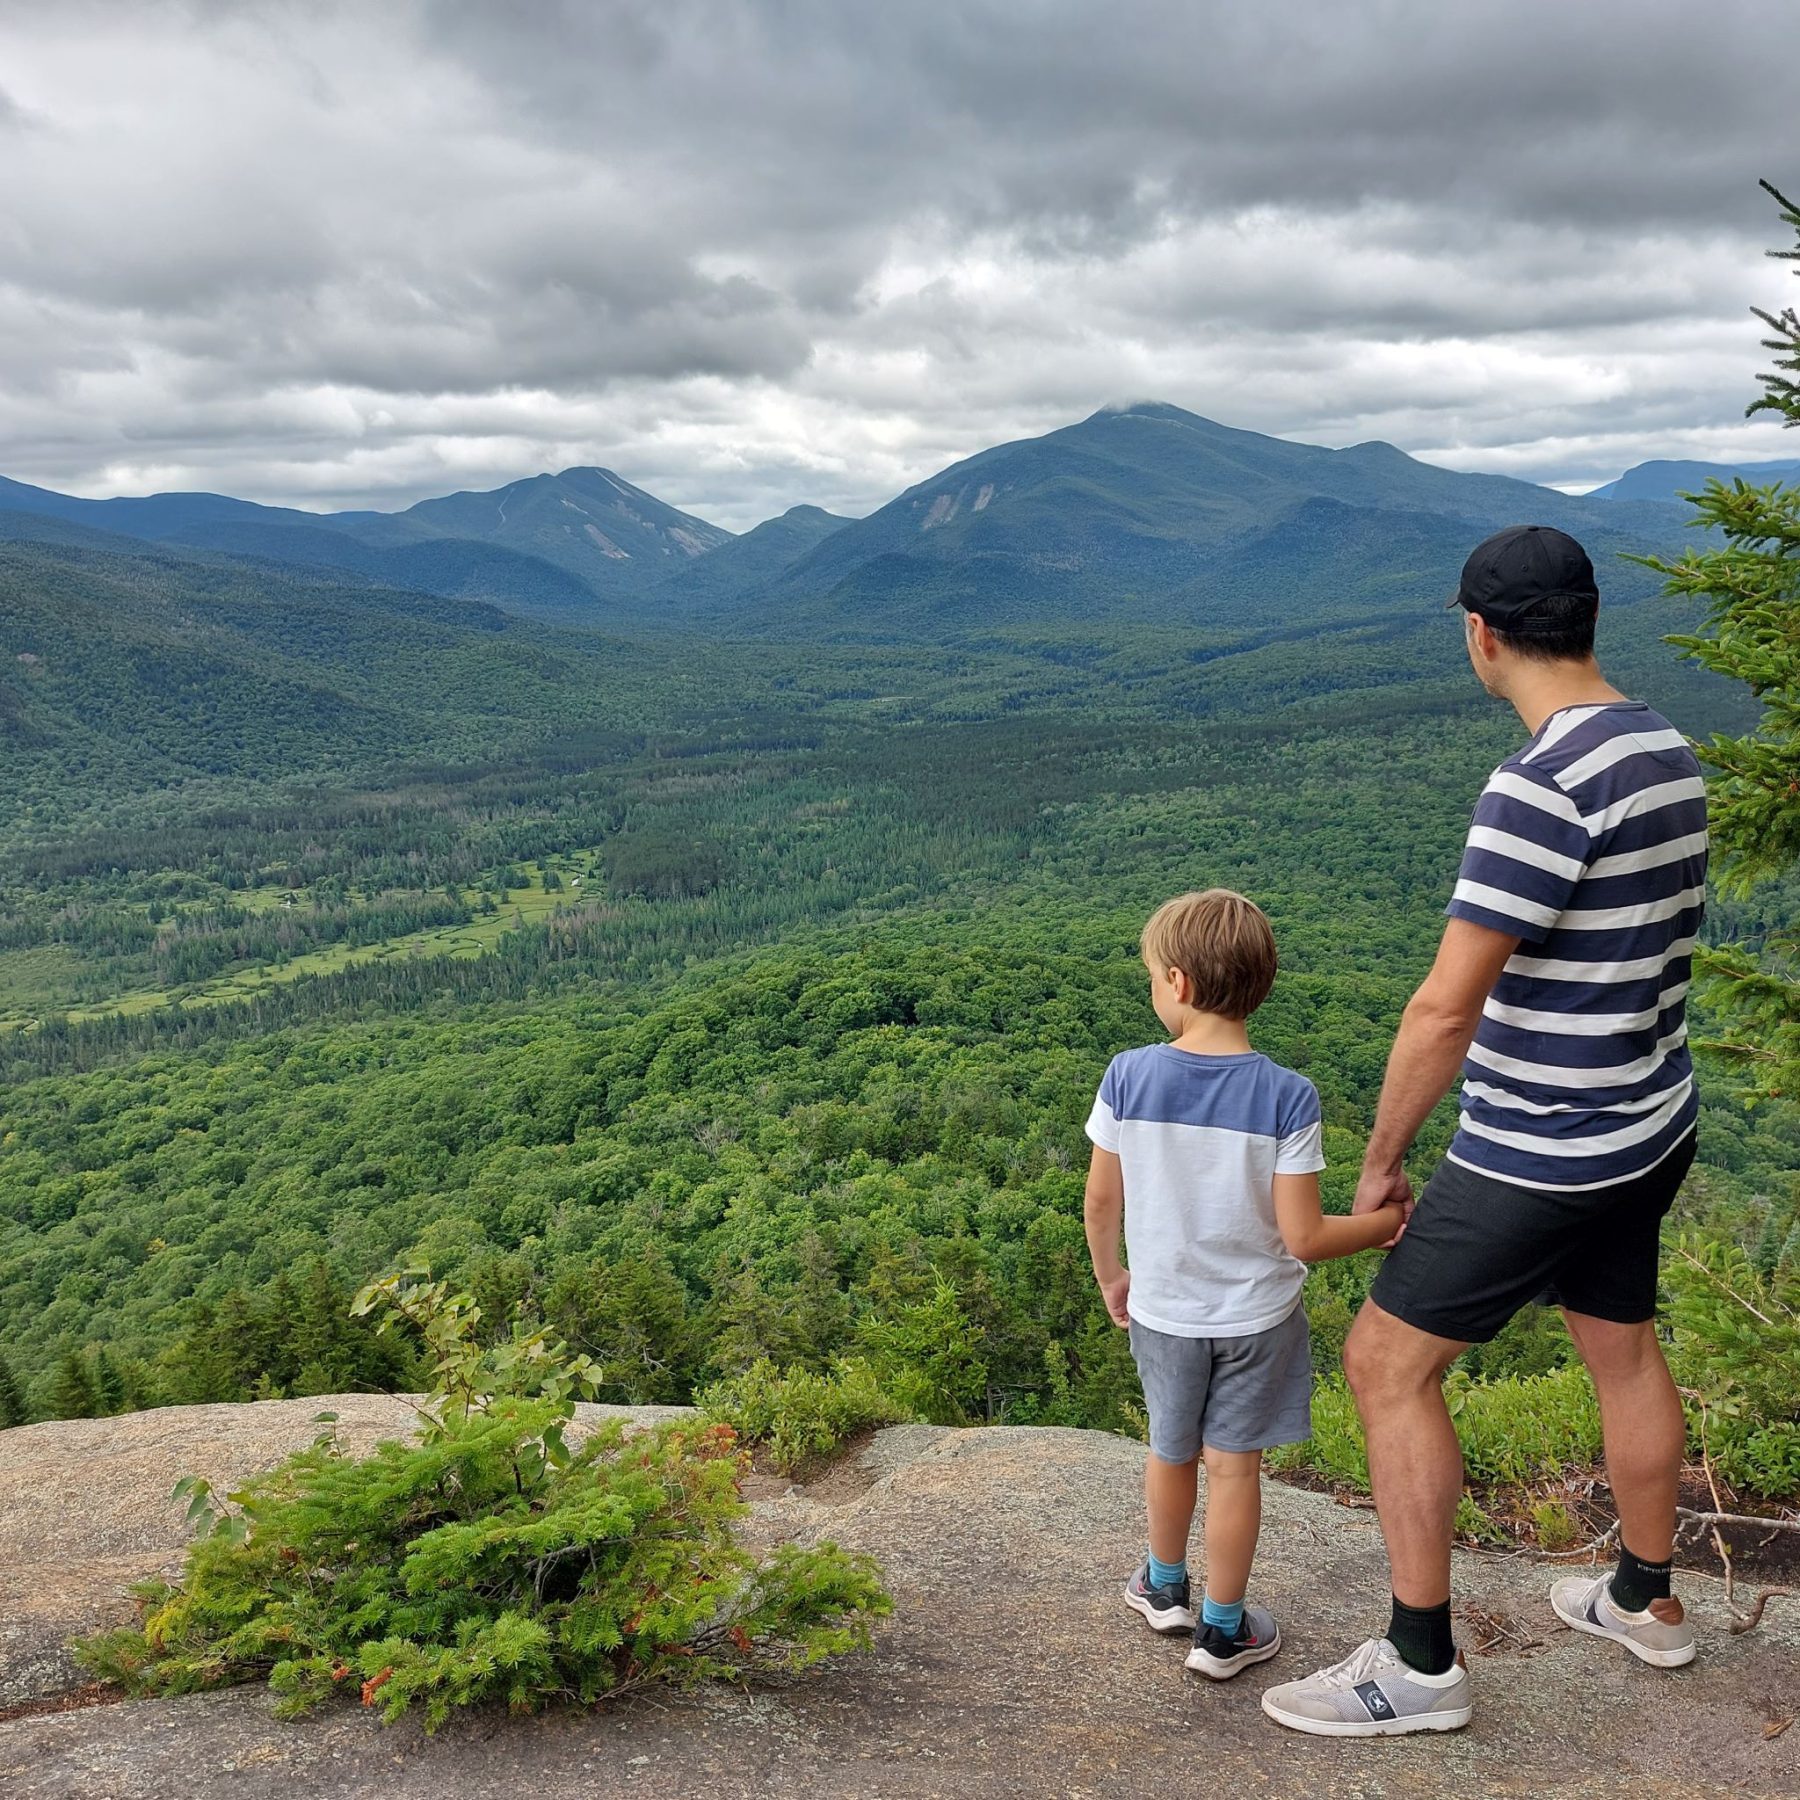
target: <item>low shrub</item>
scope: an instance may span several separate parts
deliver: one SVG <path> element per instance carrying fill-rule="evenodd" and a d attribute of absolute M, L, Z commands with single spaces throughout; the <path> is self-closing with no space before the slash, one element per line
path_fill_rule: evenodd
<path fill-rule="evenodd" d="M 1445 1380 L 1446 1397 L 1463 1449 L 1467 1478 L 1475 1485 L 1522 1487 L 1568 1469 L 1590 1466 L 1602 1453 L 1598 1406 L 1584 1370 L 1572 1366 L 1533 1376 L 1478 1380 L 1455 1368 Z M 1369 1485 L 1367 1456 L 1360 1421 L 1346 1383 L 1340 1375 L 1319 1381 L 1314 1395 L 1312 1440 L 1274 1453 L 1271 1460 L 1275 1468 L 1308 1472 L 1336 1484 L 1367 1493 Z"/>
<path fill-rule="evenodd" d="M 1446 1380 L 1446 1396 L 1463 1449 L 1466 1475 L 1472 1483 L 1500 1486 L 1525 1486 L 1571 1469 L 1590 1467 L 1601 1457 L 1602 1443 L 1598 1404 L 1585 1369 L 1571 1365 L 1536 1375 L 1479 1380 L 1454 1369 Z"/>
<path fill-rule="evenodd" d="M 1312 1437 L 1306 1443 L 1284 1446 L 1271 1452 L 1267 1460 L 1275 1471 L 1310 1473 L 1334 1485 L 1367 1494 L 1370 1485 L 1366 1448 L 1356 1406 L 1342 1375 L 1328 1375 L 1316 1381 L 1312 1404 Z"/>
<path fill-rule="evenodd" d="M 831 1453 L 849 1436 L 868 1427 L 894 1423 L 906 1416 L 902 1408 L 883 1390 L 871 1368 L 857 1360 L 841 1361 L 825 1374 L 799 1367 L 781 1368 L 765 1357 L 739 1375 L 711 1386 L 697 1397 L 705 1416 L 732 1428 L 742 1440 L 766 1446 L 768 1459 L 778 1471 L 792 1475 Z"/>
<path fill-rule="evenodd" d="M 1581 1525 L 1566 1502 L 1554 1499 L 1545 1499 L 1531 1503 L 1529 1515 L 1533 1538 L 1540 1549 L 1549 1554 L 1572 1549 L 1583 1537 Z"/>
<path fill-rule="evenodd" d="M 422 1330 L 440 1374 L 416 1443 L 385 1442 L 363 1458 L 344 1456 L 331 1433 L 221 1503 L 195 1482 L 185 1489 L 204 1530 L 175 1585 L 142 1588 L 143 1624 L 77 1646 L 84 1667 L 139 1694 L 188 1692 L 266 1678 L 284 1715 L 299 1714 L 348 1689 L 391 1721 L 418 1705 L 430 1730 L 456 1709 L 498 1700 L 521 1712 L 561 1699 L 587 1703 L 654 1682 L 689 1683 L 774 1669 L 795 1670 L 867 1643 L 870 1621 L 891 1609 L 873 1562 L 830 1545 L 782 1547 L 760 1562 L 734 1542 L 747 1459 L 727 1425 L 696 1421 L 629 1436 L 617 1421 L 570 1447 L 574 1400 L 589 1376 L 561 1346 L 516 1328 L 511 1342 L 484 1352 L 473 1341 L 478 1309 L 411 1272 L 364 1295 Z"/>

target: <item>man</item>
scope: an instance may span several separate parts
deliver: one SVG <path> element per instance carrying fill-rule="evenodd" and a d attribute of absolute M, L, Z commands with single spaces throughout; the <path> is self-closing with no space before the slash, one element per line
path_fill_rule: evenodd
<path fill-rule="evenodd" d="M 1460 1129 L 1381 1270 L 1345 1347 L 1344 1364 L 1367 1434 L 1372 1486 L 1391 1562 L 1393 1610 L 1388 1630 L 1330 1669 L 1267 1693 L 1263 1709 L 1285 1726 L 1320 1735 L 1366 1736 L 1458 1728 L 1470 1719 L 1470 1677 L 1452 1642 L 1449 1604 L 1453 1518 L 1462 1487 L 1461 1455 L 1440 1387 L 1446 1368 L 1470 1343 L 1489 1340 L 1522 1304 L 1547 1294 L 1560 1308 L 1597 1391 L 1622 1549 L 1615 1572 L 1556 1582 L 1551 1602 L 1571 1628 L 1612 1640 L 1655 1667 L 1691 1661 L 1694 1637 L 1669 1584 L 1684 1417 L 1654 1329 L 1659 1227 L 1693 1158 L 1697 1102 L 1684 1024 L 1690 953 L 1702 918 L 1707 849 L 1704 787 L 1692 749 L 1662 717 L 1608 685 L 1592 655 L 1598 598 L 1591 562 L 1575 540 L 1547 526 L 1497 532 L 1470 555 L 1452 606 L 1462 608 L 1468 654 L 1482 686 L 1517 710 L 1531 740 L 1492 775 L 1477 804 L 1435 965 L 1408 1005 L 1389 1062 L 1354 1210 L 1412 1198 L 1402 1159 L 1462 1065 Z"/>

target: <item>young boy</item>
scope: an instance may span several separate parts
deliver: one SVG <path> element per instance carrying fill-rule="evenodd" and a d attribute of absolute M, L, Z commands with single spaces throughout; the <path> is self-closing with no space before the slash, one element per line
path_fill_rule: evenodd
<path fill-rule="evenodd" d="M 1154 1009 L 1173 1040 L 1118 1055 L 1107 1070 L 1086 1129 L 1094 1145 L 1086 1192 L 1086 1231 L 1096 1277 L 1111 1319 L 1128 1330 L 1148 1409 L 1150 1450 L 1145 1477 L 1149 1555 L 1124 1588 L 1125 1602 L 1160 1632 L 1193 1631 L 1186 1667 L 1221 1681 L 1277 1654 L 1281 1637 L 1271 1614 L 1244 1601 L 1259 1529 L 1261 1452 L 1310 1437 L 1311 1345 L 1301 1297 L 1307 1262 L 1344 1256 L 1394 1240 L 1406 1216 L 1398 1204 L 1359 1217 L 1326 1217 L 1320 1207 L 1321 1107 L 1313 1084 L 1251 1049 L 1245 1024 L 1271 989 L 1278 962 L 1273 932 L 1262 910 L 1237 893 L 1216 889 L 1171 899 L 1151 917 L 1141 938 Z M 1196 1618 L 1185 1560 L 1202 1454 L 1207 1472 L 1205 1595 Z M 1122 1226 L 1129 1268 L 1118 1257 Z"/>

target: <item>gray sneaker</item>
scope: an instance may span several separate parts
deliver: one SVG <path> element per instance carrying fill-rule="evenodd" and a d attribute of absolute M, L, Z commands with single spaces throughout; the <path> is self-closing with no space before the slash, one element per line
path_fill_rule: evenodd
<path fill-rule="evenodd" d="M 1271 1613 L 1259 1606 L 1246 1605 L 1237 1632 L 1229 1638 L 1219 1626 L 1196 1624 L 1193 1646 L 1185 1660 L 1185 1668 L 1217 1681 L 1231 1679 L 1250 1666 L 1271 1659 L 1281 1648 L 1280 1631 Z"/>
<path fill-rule="evenodd" d="M 1692 1662 L 1696 1653 L 1693 1630 L 1677 1600 L 1652 1601 L 1650 1608 L 1640 1612 L 1627 1612 L 1611 1602 L 1611 1573 L 1597 1577 L 1566 1576 L 1553 1584 L 1549 1595 L 1558 1617 L 1572 1629 L 1619 1643 L 1635 1656 L 1654 1667 L 1673 1668 Z"/>
<path fill-rule="evenodd" d="M 1191 1632 L 1196 1626 L 1196 1615 L 1192 1606 L 1190 1583 L 1185 1579 L 1170 1587 L 1159 1587 L 1150 1581 L 1148 1562 L 1142 1563 L 1124 1585 L 1123 1596 L 1125 1603 L 1144 1618 L 1158 1633 Z"/>
<path fill-rule="evenodd" d="M 1270 1689 L 1262 1695 L 1263 1712 L 1282 1725 L 1312 1735 L 1366 1737 L 1458 1729 L 1468 1725 L 1471 1715 L 1469 1677 L 1460 1654 L 1450 1672 L 1428 1677 L 1407 1665 L 1387 1639 L 1369 1640 L 1337 1664 L 1304 1679 Z"/>

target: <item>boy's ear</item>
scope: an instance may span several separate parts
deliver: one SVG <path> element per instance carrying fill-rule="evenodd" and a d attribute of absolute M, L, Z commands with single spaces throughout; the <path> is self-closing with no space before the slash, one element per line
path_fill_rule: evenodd
<path fill-rule="evenodd" d="M 1168 984 L 1178 1003 L 1184 1006 L 1191 1006 L 1195 987 L 1193 979 L 1187 971 L 1177 968 L 1171 968 L 1167 973 Z"/>

